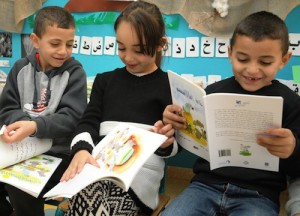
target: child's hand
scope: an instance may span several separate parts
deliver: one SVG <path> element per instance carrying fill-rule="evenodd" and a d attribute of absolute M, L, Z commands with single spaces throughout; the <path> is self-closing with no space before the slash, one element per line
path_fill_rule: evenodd
<path fill-rule="evenodd" d="M 272 154 L 281 158 L 287 158 L 293 153 L 296 143 L 296 142 L 295 138 L 292 132 L 288 129 L 283 128 L 280 128 L 276 129 L 269 129 L 265 131 L 266 135 L 257 135 L 257 143 L 262 146 L 266 148 Z"/>
<path fill-rule="evenodd" d="M 81 172 L 85 164 L 88 163 L 97 167 L 99 167 L 99 165 L 97 162 L 87 150 L 81 150 L 77 152 L 76 152 L 69 166 L 61 178 L 60 181 L 67 181 L 70 179 L 74 178 L 74 177 L 76 174 Z"/>
<path fill-rule="evenodd" d="M 162 148 L 166 148 L 167 147 L 173 143 L 175 139 L 174 136 L 175 130 L 173 129 L 171 124 L 164 125 L 162 121 L 160 120 L 154 124 L 154 128 L 151 129 L 151 131 L 167 136 L 168 138 L 160 147 Z"/>
<path fill-rule="evenodd" d="M 36 122 L 32 121 L 18 121 L 16 122 L 11 124 L 7 126 L 3 133 L 2 138 L 5 142 L 9 143 L 16 142 L 20 141 L 29 136 L 35 133 L 36 131 L 37 125 L 36 127 Z"/>
<path fill-rule="evenodd" d="M 181 114 L 183 110 L 178 106 L 174 104 L 170 105 L 168 105 L 165 109 L 163 113 L 163 120 L 164 124 L 171 124 L 173 128 L 178 129 L 184 129 L 185 127 L 185 118 L 180 115 Z"/>

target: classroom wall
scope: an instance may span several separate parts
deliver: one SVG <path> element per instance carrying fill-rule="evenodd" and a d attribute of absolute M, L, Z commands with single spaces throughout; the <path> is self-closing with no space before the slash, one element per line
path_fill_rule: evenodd
<path fill-rule="evenodd" d="M 180 74 L 192 74 L 195 76 L 203 76 L 207 78 L 211 75 L 215 75 L 220 78 L 223 79 L 232 75 L 230 62 L 227 57 L 215 57 L 215 53 L 213 57 L 203 57 L 200 55 L 199 57 L 173 56 L 166 56 L 163 62 L 162 68 L 166 70 L 170 69 Z M 121 67 L 123 66 L 122 62 L 118 58 L 115 46 L 115 53 L 112 55 L 87 55 L 80 53 L 72 55 L 82 63 L 87 73 L 87 76 L 92 77 L 99 73 L 112 70 L 117 67 Z M 172 39 L 176 39 L 179 43 L 190 41 L 195 42 L 195 38 L 198 39 L 200 54 L 203 47 L 200 40 L 207 36 L 189 28 L 188 23 L 179 15 L 175 14 L 173 15 L 165 15 L 165 19 L 168 24 L 176 23 L 179 26 L 171 28 L 167 28 L 167 36 Z M 81 40 L 85 37 L 96 37 L 105 39 L 106 36 L 114 36 L 113 24 L 93 24 L 89 25 L 85 24 L 77 24 L 76 29 L 76 34 Z M 296 49 L 298 54 L 300 51 L 300 42 L 297 42 L 297 38 L 300 41 L 300 29 L 298 20 L 300 20 L 300 4 L 289 13 L 285 20 L 290 33 L 296 33 L 295 46 L 291 47 Z M 0 69 L 6 73 L 8 73 L 15 61 L 21 57 L 21 35 L 19 34 L 13 33 L 12 37 L 13 43 L 13 54 L 11 58 L 6 58 L 0 57 L 0 61 L 4 60 L 8 61 L 9 65 L 2 66 L 0 62 Z M 294 68 L 294 74 L 300 64 L 300 55 L 293 55 L 289 63 L 283 70 L 278 73 L 277 78 L 292 81 L 294 77 L 292 73 Z M 191 167 L 196 157 L 184 151 L 174 158 L 169 160 L 169 164 L 187 167 Z M 63 7 L 67 2 L 67 0 L 47 0 L 42 6 L 55 5 Z M 96 13 L 73 13 L 75 20 L 85 20 Z M 25 22 L 22 33 L 29 34 L 32 32 L 32 26 L 28 17 Z M 175 43 L 170 46 L 174 53 L 176 48 Z M 118 12 L 108 14 L 111 15 L 117 16 Z M 296 88 L 298 84 L 292 86 Z M 213 43 L 216 43 L 215 38 Z M 183 47 L 187 49 L 189 47 Z M 105 15 L 104 11 L 102 14 Z"/>
<path fill-rule="evenodd" d="M 192 57 L 180 58 L 166 57 L 162 66 L 164 70 L 170 69 L 179 73 L 191 73 L 197 76 L 202 75 L 212 75 L 217 74 L 224 78 L 232 75 L 230 63 L 227 58 L 205 57 Z M 118 57 L 116 52 L 114 56 L 106 55 L 96 56 L 92 55 L 72 54 L 75 58 L 82 62 L 89 77 L 90 76 L 118 67 L 122 67 L 122 64 Z M 76 35 L 80 36 L 97 37 L 114 36 L 113 24 L 104 24 L 102 25 L 77 25 L 76 31 Z M 198 37 L 200 39 L 205 36 L 197 31 L 189 29 L 188 25 L 184 19 L 179 15 L 170 15 L 166 17 L 178 17 L 179 21 L 179 27 L 176 29 L 167 29 L 167 36 L 174 38 Z M 8 73 L 15 60 L 21 58 L 20 34 L 13 34 L 13 58 L 0 58 L 0 60 L 5 59 L 9 61 L 10 67 L 0 67 L 0 69 Z M 300 5 L 291 11 L 285 20 L 291 33 L 300 33 L 300 27 L 297 26 L 297 22 L 300 18 Z M 300 56 L 294 57 L 294 55 L 288 65 L 278 74 L 278 78 L 283 79 L 293 79 L 292 74 L 292 65 L 300 64 Z M 53 5 L 64 6 L 68 0 L 47 0 L 42 6 Z M 25 21 L 23 33 L 32 33 L 32 28 L 27 21 Z M 90 13 L 75 13 L 74 16 L 78 19 L 83 16 L 87 17 Z"/>

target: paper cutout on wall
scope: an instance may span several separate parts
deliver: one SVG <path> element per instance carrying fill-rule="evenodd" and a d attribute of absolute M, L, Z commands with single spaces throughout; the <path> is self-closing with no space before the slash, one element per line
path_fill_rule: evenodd
<path fill-rule="evenodd" d="M 295 83 L 300 83 L 300 65 L 293 65 L 292 68 L 293 75 L 293 79 Z"/>
<path fill-rule="evenodd" d="M 183 74 L 179 75 L 190 81 L 193 82 L 199 86 L 203 88 L 205 88 L 207 85 L 207 81 L 206 76 L 194 76 L 194 74 Z M 213 82 L 217 81 L 219 80 L 221 76 L 219 75 L 211 75 L 210 77 L 210 81 Z"/>
<path fill-rule="evenodd" d="M 92 38 L 90 37 L 82 36 L 81 39 L 80 53 L 86 55 L 90 55 L 91 53 Z"/>
<path fill-rule="evenodd" d="M 207 84 L 208 85 L 212 84 L 213 83 L 217 82 L 221 80 L 221 75 L 208 75 Z"/>
<path fill-rule="evenodd" d="M 224 39 L 216 38 L 216 44 L 215 53 L 215 57 L 228 57 L 228 47 L 230 44 L 230 40 L 228 39 Z"/>
<path fill-rule="evenodd" d="M 299 88 L 299 84 L 298 84 L 293 80 L 288 80 L 280 79 L 276 79 L 287 86 L 292 90 L 299 95 L 300 95 Z"/>
<path fill-rule="evenodd" d="M 228 57 L 228 52 L 229 40 L 225 39 L 221 39 L 209 37 L 201 37 L 201 48 L 199 42 L 199 37 L 173 38 L 167 37 L 168 44 L 168 48 L 166 51 L 162 51 L 162 56 L 171 56 L 175 58 L 182 58 L 199 57 L 200 47 L 202 51 L 201 56 L 204 57 L 213 57 L 215 52 L 215 57 Z M 112 36 L 98 37 L 79 36 L 77 34 L 74 38 L 73 50 L 72 53 L 77 54 L 80 52 L 80 54 L 89 55 L 115 55 L 117 46 L 116 41 L 116 37 Z M 216 40 L 216 46 L 214 43 Z"/>
<path fill-rule="evenodd" d="M 199 37 L 187 37 L 186 40 L 186 57 L 199 57 Z"/>
<path fill-rule="evenodd" d="M 177 30 L 179 27 L 180 15 L 176 14 L 177 15 L 163 15 L 163 17 L 165 24 L 166 29 L 168 29 Z"/>
<path fill-rule="evenodd" d="M 207 85 L 207 81 L 206 76 L 194 76 L 194 83 L 195 83 L 199 86 L 203 88 L 205 88 Z"/>
<path fill-rule="evenodd" d="M 185 38 L 173 38 L 172 45 L 172 57 L 177 58 L 184 58 L 185 56 Z"/>
<path fill-rule="evenodd" d="M 116 37 L 110 36 L 105 36 L 105 42 L 103 50 L 104 50 L 103 53 L 107 55 L 114 55 L 115 53 L 116 41 Z"/>
<path fill-rule="evenodd" d="M 75 34 L 73 46 L 72 53 L 77 54 L 78 54 L 79 50 L 80 40 L 80 36 L 76 35 Z"/>
<path fill-rule="evenodd" d="M 300 56 L 300 34 L 298 33 L 290 33 L 289 36 L 290 42 L 289 51 L 292 51 L 292 55 L 296 56 Z"/>
<path fill-rule="evenodd" d="M 213 57 L 214 55 L 214 44 L 215 38 L 211 37 L 202 37 L 201 40 L 201 57 Z"/>
<path fill-rule="evenodd" d="M 74 19 L 77 26 L 80 25 L 85 25 L 104 24 L 113 24 L 115 21 L 118 14 L 117 12 L 99 12 L 95 13 L 92 13 L 82 16 L 82 14 L 74 14 Z"/>
<path fill-rule="evenodd" d="M 194 74 L 181 74 L 181 77 L 183 77 L 188 80 L 192 82 L 194 82 Z"/>
<path fill-rule="evenodd" d="M 103 38 L 101 37 L 92 37 L 92 55 L 102 55 L 103 45 Z"/>

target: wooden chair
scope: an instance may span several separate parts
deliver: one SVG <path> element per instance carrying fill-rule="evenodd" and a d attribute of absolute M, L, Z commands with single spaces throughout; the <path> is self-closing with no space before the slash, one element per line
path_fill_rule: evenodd
<path fill-rule="evenodd" d="M 171 197 L 165 194 L 160 194 L 159 199 L 160 200 L 159 203 L 158 207 L 155 210 L 151 215 L 152 216 L 156 216 L 160 215 L 160 214 L 164 209 L 169 202 L 170 198 Z"/>

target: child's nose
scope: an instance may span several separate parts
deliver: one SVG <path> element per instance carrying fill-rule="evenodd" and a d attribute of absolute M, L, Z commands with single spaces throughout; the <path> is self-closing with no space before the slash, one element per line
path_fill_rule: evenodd
<path fill-rule="evenodd" d="M 259 67 L 260 66 L 254 63 L 250 63 L 252 64 L 249 64 L 247 68 L 247 72 L 251 73 L 255 74 L 253 73 L 258 73 L 260 71 Z"/>
<path fill-rule="evenodd" d="M 68 47 L 64 45 L 63 45 L 59 48 L 58 52 L 60 55 L 64 55 L 68 53 Z"/>
<path fill-rule="evenodd" d="M 129 53 L 126 53 L 125 57 L 125 61 L 127 62 L 131 62 L 129 61 L 133 60 L 133 55 Z"/>

